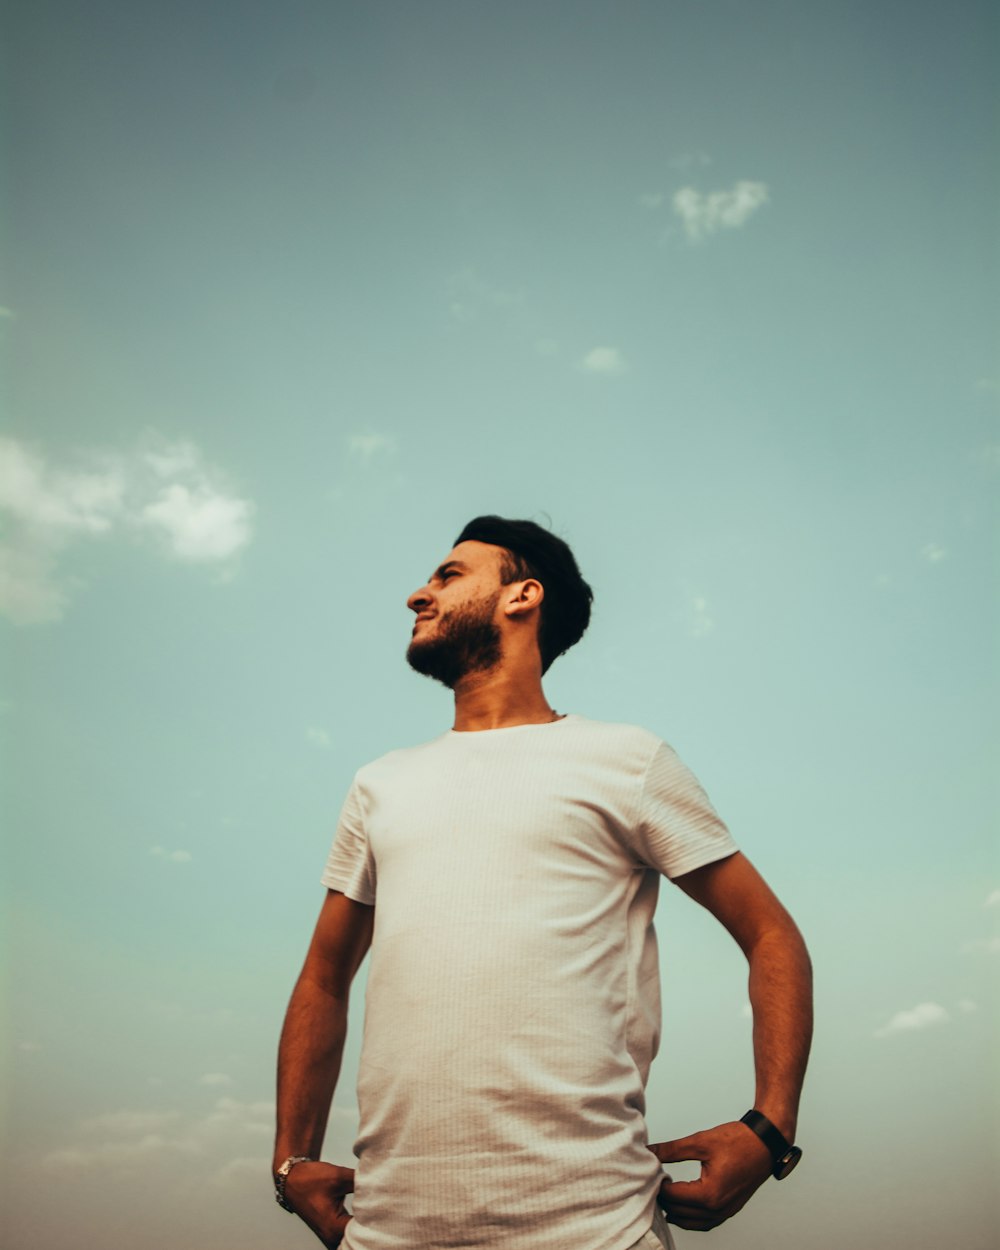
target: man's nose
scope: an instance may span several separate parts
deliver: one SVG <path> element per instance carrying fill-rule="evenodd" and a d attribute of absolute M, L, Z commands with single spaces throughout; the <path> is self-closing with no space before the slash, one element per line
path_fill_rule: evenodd
<path fill-rule="evenodd" d="M 407 607 L 417 614 L 432 602 L 426 585 L 410 595 L 407 600 Z"/>

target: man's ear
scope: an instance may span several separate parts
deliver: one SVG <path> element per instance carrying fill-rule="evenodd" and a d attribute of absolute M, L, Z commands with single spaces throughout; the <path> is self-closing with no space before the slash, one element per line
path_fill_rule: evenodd
<path fill-rule="evenodd" d="M 544 588 L 541 582 L 532 578 L 512 585 L 509 589 L 513 592 L 504 607 L 505 614 L 509 616 L 519 616 L 539 608 L 544 598 Z"/>

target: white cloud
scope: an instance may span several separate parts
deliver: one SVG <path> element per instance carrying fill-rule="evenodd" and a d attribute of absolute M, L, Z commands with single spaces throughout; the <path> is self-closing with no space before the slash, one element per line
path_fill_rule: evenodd
<path fill-rule="evenodd" d="M 259 1153 L 258 1155 L 239 1156 L 228 1161 L 212 1175 L 211 1181 L 214 1185 L 225 1186 L 246 1181 L 251 1182 L 255 1188 L 259 1185 L 265 1162 Z"/>
<path fill-rule="evenodd" d="M 696 595 L 691 602 L 691 632 L 693 637 L 703 637 L 714 631 L 715 625 L 707 599 L 700 595 Z"/>
<path fill-rule="evenodd" d="M 984 938 L 974 939 L 964 944 L 962 948 L 963 953 L 974 953 L 983 952 L 991 954 L 995 954 L 1000 953 L 1000 936 L 995 936 L 991 938 Z"/>
<path fill-rule="evenodd" d="M 202 459 L 199 449 L 190 440 L 182 440 L 172 444 L 162 445 L 145 451 L 143 455 L 144 462 L 160 479 L 170 479 L 181 475 L 200 474 Z"/>
<path fill-rule="evenodd" d="M 125 453 L 88 451 L 77 456 L 78 464 L 68 467 L 51 463 L 40 451 L 12 438 L 0 438 L 0 509 L 9 530 L 0 548 L 0 612 L 20 624 L 59 620 L 64 614 L 80 580 L 61 572 L 60 564 L 68 547 L 84 539 L 106 538 L 113 534 L 141 537 L 145 533 L 157 535 L 170 554 L 183 561 L 220 563 L 229 560 L 250 540 L 253 503 L 230 492 L 216 469 L 206 463 L 199 449 L 192 442 L 163 443 Z"/>
<path fill-rule="evenodd" d="M 61 542 L 76 533 L 105 533 L 123 508 L 125 488 L 124 478 L 119 466 L 112 464 L 87 470 L 59 470 L 51 468 L 37 452 L 11 438 L 0 436 L 0 506 L 14 521 L 36 534 L 45 534 Z"/>
<path fill-rule="evenodd" d="M 160 532 L 172 554 L 181 560 L 195 562 L 213 562 L 226 560 L 249 542 L 251 506 L 248 501 L 222 494 L 207 486 L 173 482 L 164 487 L 156 499 L 141 510 L 141 522 Z"/>
<path fill-rule="evenodd" d="M 897 1032 L 917 1031 L 947 1022 L 951 1018 L 946 1009 L 937 1003 L 924 1002 L 911 1009 L 897 1012 L 885 1025 L 875 1031 L 875 1036 L 881 1038 Z"/>
<path fill-rule="evenodd" d="M 317 727 L 309 727 L 306 732 L 306 736 L 307 740 L 315 745 L 325 749 L 329 749 L 334 745 L 331 736 L 325 729 Z"/>
<path fill-rule="evenodd" d="M 705 167 L 712 164 L 712 159 L 710 155 L 702 151 L 681 153 L 672 158 L 668 162 L 669 167 L 676 170 L 686 170 L 696 167 Z"/>
<path fill-rule="evenodd" d="M 185 850 L 166 851 L 162 846 L 157 845 L 150 848 L 150 855 L 173 863 L 190 863 L 193 857 L 189 851 Z"/>
<path fill-rule="evenodd" d="M 76 1171 L 108 1170 L 121 1173 L 138 1168 L 145 1171 L 150 1156 L 188 1158 L 199 1176 L 204 1174 L 204 1160 L 223 1160 L 234 1147 L 244 1147 L 232 1163 L 249 1153 L 248 1148 L 258 1146 L 258 1167 L 266 1167 L 266 1145 L 273 1132 L 274 1103 L 265 1101 L 246 1102 L 224 1097 L 218 1099 L 208 1113 L 200 1116 L 186 1116 L 176 1111 L 123 1110 L 92 1118 L 80 1124 L 66 1147 L 49 1153 L 42 1161 L 44 1167 L 55 1170 L 70 1168 Z"/>
<path fill-rule="evenodd" d="M 80 1128 L 84 1133 L 130 1137 L 160 1132 L 179 1121 L 179 1113 L 175 1111 L 151 1111 L 121 1110 L 89 1118 L 81 1123 Z"/>
<path fill-rule="evenodd" d="M 452 317 L 459 322 L 466 323 L 476 320 L 483 309 L 523 309 L 526 301 L 525 292 L 504 288 L 482 278 L 474 267 L 466 266 L 449 278 L 449 306 Z"/>
<path fill-rule="evenodd" d="M 667 198 L 665 192 L 646 192 L 639 196 L 639 205 L 644 208 L 651 210 L 661 207 L 665 202 Z"/>
<path fill-rule="evenodd" d="M 923 547 L 920 554 L 929 563 L 933 564 L 941 562 L 947 558 L 948 554 L 947 549 L 938 543 L 934 542 L 930 542 Z"/>
<path fill-rule="evenodd" d="M 149 1091 L 147 1098 L 88 1121 L 58 1125 L 51 1134 L 53 1148 L 10 1162 L 11 1181 L 36 1208 L 56 1184 L 59 1192 L 58 1210 L 42 1209 L 36 1244 L 49 1246 L 72 1236 L 72 1219 L 94 1222 L 96 1208 L 90 1201 L 95 1192 L 116 1194 L 116 1210 L 126 1225 L 136 1226 L 144 1218 L 162 1230 L 183 1209 L 188 1228 L 200 1227 L 205 1235 L 192 1244 L 225 1247 L 247 1240 L 232 1233 L 231 1218 L 218 1203 L 232 1211 L 266 1212 L 261 1184 L 266 1186 L 274 1136 L 274 1101 L 239 1100 L 224 1091 L 196 1086 L 184 1092 L 184 1103 L 165 1100 L 165 1087 Z M 333 1105 L 323 1156 L 348 1162 L 357 1130 L 357 1109 Z M 113 1236 L 102 1239 L 98 1230 L 96 1245 L 118 1245 Z"/>
<path fill-rule="evenodd" d="M 995 889 L 990 892 L 985 901 L 984 906 L 991 907 L 1000 905 L 1000 889 Z"/>
<path fill-rule="evenodd" d="M 768 202 L 769 194 L 766 183 L 743 180 L 735 184 L 733 188 L 703 194 L 689 185 L 676 192 L 673 198 L 674 212 L 681 220 L 689 239 L 698 241 L 722 229 L 740 228 L 751 215 Z"/>
<path fill-rule="evenodd" d="M 972 1014 L 978 1011 L 978 1005 L 974 1000 L 968 999 L 963 999 L 959 1001 L 958 1006 L 959 1010 L 964 1014 Z"/>
<path fill-rule="evenodd" d="M 126 1141 L 110 1141 L 54 1150 L 44 1157 L 43 1165 L 55 1171 L 66 1169 L 99 1169 L 144 1167 L 143 1159 L 151 1155 L 186 1149 L 183 1145 L 165 1138 L 159 1134 L 145 1134 L 138 1138 Z"/>
<path fill-rule="evenodd" d="M 615 347 L 599 346 L 594 348 L 585 355 L 580 362 L 580 367 L 587 372 L 611 376 L 624 373 L 628 366 L 620 350 Z"/>
<path fill-rule="evenodd" d="M 393 454 L 397 449 L 397 442 L 392 436 L 375 432 L 365 432 L 350 435 L 347 440 L 349 452 L 365 464 L 369 463 L 375 456 Z"/>
<path fill-rule="evenodd" d="M 212 1087 L 227 1087 L 232 1085 L 233 1081 L 232 1077 L 225 1073 L 212 1072 L 202 1075 L 199 1080 L 199 1084 Z"/>

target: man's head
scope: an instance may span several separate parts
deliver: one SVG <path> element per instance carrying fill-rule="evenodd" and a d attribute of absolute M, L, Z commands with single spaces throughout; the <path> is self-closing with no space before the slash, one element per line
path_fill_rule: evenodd
<path fill-rule="evenodd" d="M 530 643 L 537 650 L 542 673 L 583 635 L 589 622 L 593 595 L 566 543 L 534 522 L 482 515 L 469 522 L 458 536 L 451 553 L 422 588 L 409 597 L 408 606 L 418 614 L 407 656 L 411 667 L 453 688 L 462 676 L 496 668 L 505 654 L 505 645 Z"/>

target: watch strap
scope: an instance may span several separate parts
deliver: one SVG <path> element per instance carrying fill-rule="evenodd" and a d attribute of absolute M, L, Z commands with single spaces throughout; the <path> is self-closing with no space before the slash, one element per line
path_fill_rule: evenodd
<path fill-rule="evenodd" d="M 776 1161 L 790 1150 L 791 1144 L 768 1118 L 758 1111 L 751 1109 L 741 1117 L 741 1121 L 753 1130 L 761 1139 L 767 1147 Z"/>
<path fill-rule="evenodd" d="M 777 1179 L 784 1179 L 794 1168 L 801 1157 L 802 1152 L 800 1148 L 789 1143 L 777 1127 L 761 1112 L 751 1109 L 741 1117 L 741 1121 L 757 1134 L 771 1153 L 773 1162 L 772 1175 Z"/>

